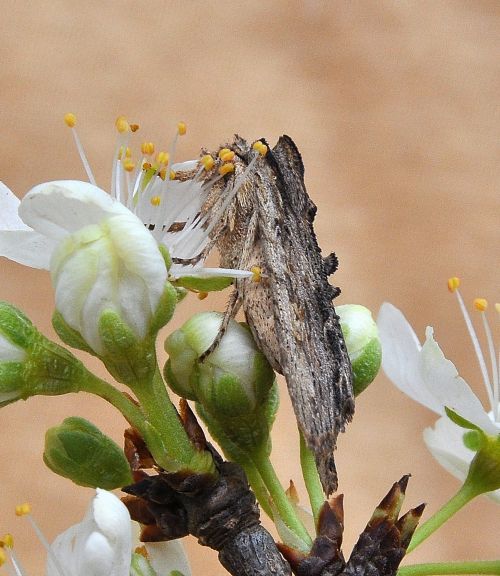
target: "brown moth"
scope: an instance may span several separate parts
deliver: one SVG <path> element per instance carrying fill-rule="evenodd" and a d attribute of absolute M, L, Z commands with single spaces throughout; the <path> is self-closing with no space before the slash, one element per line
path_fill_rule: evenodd
<path fill-rule="evenodd" d="M 337 478 L 333 453 L 338 434 L 352 417 L 354 410 L 351 365 L 332 300 L 341 291 L 329 285 L 328 276 L 336 270 L 337 260 L 334 254 L 323 259 L 313 228 L 316 207 L 307 194 L 304 183 L 304 167 L 296 146 L 288 136 L 282 136 L 274 148 L 258 159 L 250 171 L 246 169 L 257 154 L 246 141 L 238 137 L 226 147 L 235 152 L 232 162 L 235 170 L 212 186 L 201 211 L 215 217 L 218 223 L 211 232 L 211 238 L 219 250 L 221 267 L 227 268 L 250 269 L 257 266 L 262 271 L 260 282 L 237 279 L 221 333 L 241 304 L 255 340 L 275 370 L 284 375 L 298 423 L 308 445 L 314 453 L 324 491 L 328 495 L 337 489 Z M 224 202 L 232 188 L 236 192 L 229 202 Z M 207 355 L 215 349 L 216 342 Z"/>

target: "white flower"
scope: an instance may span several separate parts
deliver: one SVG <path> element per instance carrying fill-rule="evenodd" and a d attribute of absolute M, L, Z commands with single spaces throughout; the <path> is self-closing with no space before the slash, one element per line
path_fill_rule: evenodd
<path fill-rule="evenodd" d="M 202 214 L 202 207 L 213 184 L 224 176 L 217 174 L 209 179 L 205 178 L 207 163 L 192 161 L 176 164 L 172 163 L 177 135 L 171 147 L 172 153 L 160 152 L 155 163 L 149 156 L 155 151 L 152 143 L 143 143 L 143 157 L 138 166 L 131 160 L 128 139 L 133 129 L 123 117 L 119 117 L 116 124 L 119 133 L 117 147 L 113 162 L 110 195 L 95 186 L 95 179 L 74 128 L 77 119 L 71 114 L 64 117 L 67 124 L 72 127 L 78 149 L 90 183 L 69 180 L 42 184 L 32 189 L 19 205 L 19 201 L 6 186 L 0 183 L 0 255 L 29 266 L 48 269 L 55 246 L 68 232 L 72 233 L 86 225 L 99 223 L 105 215 L 135 214 L 158 244 L 166 246 L 173 261 L 170 273 L 175 279 L 181 276 L 247 278 L 253 276 L 251 271 L 202 268 L 210 241 L 209 234 L 223 213 L 220 206 L 209 215 Z M 30 209 L 26 210 L 23 206 L 38 195 L 43 195 L 43 202 L 37 201 L 37 212 L 30 217 Z M 236 193 L 243 180 L 240 179 L 224 193 L 224 204 Z M 97 210 L 93 210 L 92 202 L 100 194 Z M 64 205 L 58 205 L 61 194 L 65 197 Z M 179 134 L 186 132 L 183 123 Z M 52 193 L 57 186 L 60 195 Z M 69 201 L 72 197 L 75 201 L 74 206 Z M 211 157 L 209 167 L 214 165 Z"/>
<path fill-rule="evenodd" d="M 73 526 L 58 536 L 52 545 L 48 558 L 46 572 L 47 576 L 120 576 L 130 576 L 133 544 L 132 526 L 127 508 L 116 496 L 109 492 L 97 488 L 97 494 L 93 499 L 85 517 L 82 522 Z M 189 564 L 183 552 L 181 542 L 176 541 L 169 543 L 158 543 L 147 545 L 148 559 L 156 574 L 161 575 L 169 574 L 173 570 L 177 570 L 186 576 L 190 574 Z"/>
<path fill-rule="evenodd" d="M 411 326 L 401 312 L 391 304 L 385 302 L 381 307 L 377 321 L 382 348 L 382 366 L 389 379 L 402 391 L 413 399 L 441 416 L 433 428 L 427 428 L 424 432 L 424 441 L 435 458 L 451 473 L 463 481 L 467 475 L 470 462 L 476 453 L 464 446 L 463 437 L 466 431 L 447 418 L 444 407 L 450 408 L 489 435 L 496 436 L 500 433 L 500 406 L 498 402 L 498 371 L 495 360 L 493 363 L 493 386 L 489 380 L 484 384 L 494 387 L 489 394 L 491 401 L 491 411 L 487 412 L 468 384 L 460 377 L 454 364 L 446 358 L 434 338 L 432 328 L 427 326 L 425 344 L 421 345 Z M 488 495 L 500 502 L 500 489 Z M 477 338 L 474 333 L 476 351 Z M 482 356 L 480 362 L 484 365 Z"/>

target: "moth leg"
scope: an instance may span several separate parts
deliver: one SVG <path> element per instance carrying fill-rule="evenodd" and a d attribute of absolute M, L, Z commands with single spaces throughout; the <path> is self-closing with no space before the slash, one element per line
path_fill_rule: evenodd
<path fill-rule="evenodd" d="M 203 361 L 212 353 L 213 353 L 219 344 L 228 326 L 231 319 L 235 317 L 242 304 L 238 287 L 239 282 L 250 281 L 247 279 L 235 280 L 235 288 L 232 293 L 229 300 L 220 329 L 214 341 L 208 349 L 201 355 L 200 360 Z M 257 231 L 258 213 L 255 211 L 250 218 L 248 225 L 241 255 L 235 267 L 241 268 L 251 261 L 251 257 L 255 243 L 255 239 Z"/>
<path fill-rule="evenodd" d="M 234 318 L 241 306 L 241 300 L 239 297 L 239 293 L 236 287 L 231 294 L 219 331 L 215 339 L 211 345 L 200 357 L 200 361 L 204 361 L 209 355 L 213 353 L 218 346 L 228 327 L 230 320 Z"/>

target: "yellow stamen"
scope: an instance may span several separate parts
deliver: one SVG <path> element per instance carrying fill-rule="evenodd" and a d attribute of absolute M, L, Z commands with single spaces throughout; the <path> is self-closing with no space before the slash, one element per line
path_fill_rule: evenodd
<path fill-rule="evenodd" d="M 6 554 L 2 548 L 0 548 L 0 566 L 1 566 L 6 563 L 7 558 Z"/>
<path fill-rule="evenodd" d="M 500 315 L 500 303 L 495 303 L 495 308 L 498 314 L 499 313 Z"/>
<path fill-rule="evenodd" d="M 156 161 L 160 164 L 168 164 L 169 160 L 169 153 L 164 151 L 162 151 L 158 153 L 156 157 Z"/>
<path fill-rule="evenodd" d="M 161 169 L 163 170 L 159 171 L 158 176 L 163 180 L 165 180 L 166 176 L 166 169 Z"/>
<path fill-rule="evenodd" d="M 456 291 L 459 288 L 460 284 L 460 279 L 457 277 L 452 277 L 448 279 L 448 290 L 452 293 Z"/>
<path fill-rule="evenodd" d="M 11 548 L 12 549 L 14 545 L 14 540 L 12 534 L 8 533 L 7 533 L 1 538 L 0 539 L 0 546 L 3 547 Z"/>
<path fill-rule="evenodd" d="M 68 127 L 73 128 L 76 124 L 76 120 L 77 122 L 76 116 L 72 113 L 66 113 L 64 117 L 64 121 Z"/>
<path fill-rule="evenodd" d="M 200 300 L 203 300 L 207 298 L 208 294 L 207 292 L 200 292 L 197 294 L 197 298 Z"/>
<path fill-rule="evenodd" d="M 142 546 L 137 546 L 134 551 L 137 554 L 141 555 L 146 558 L 148 558 L 148 553 L 146 548 L 143 544 Z"/>
<path fill-rule="evenodd" d="M 477 298 L 473 300 L 473 305 L 476 310 L 482 312 L 486 311 L 486 310 L 488 306 L 487 300 L 483 298 Z"/>
<path fill-rule="evenodd" d="M 223 156 L 232 151 L 228 148 L 223 148 L 219 151 L 218 156 L 218 157 L 222 159 Z"/>
<path fill-rule="evenodd" d="M 124 155 L 125 157 L 126 158 L 130 158 L 132 153 L 130 148 L 121 146 L 118 153 L 118 159 L 121 160 Z"/>
<path fill-rule="evenodd" d="M 203 165 L 206 171 L 210 171 L 213 167 L 215 162 L 213 158 L 210 154 L 208 154 L 201 157 L 200 161 Z"/>
<path fill-rule="evenodd" d="M 262 268 L 259 266 L 253 266 L 250 270 L 252 273 L 252 281 L 258 283 L 261 281 L 262 277 Z"/>
<path fill-rule="evenodd" d="M 144 170 L 148 170 L 151 169 L 152 166 L 151 163 L 147 162 L 144 162 L 142 167 Z"/>
<path fill-rule="evenodd" d="M 225 175 L 229 173 L 234 172 L 235 167 L 234 164 L 229 162 L 230 163 L 226 163 L 219 167 L 218 171 L 220 175 L 224 176 Z"/>
<path fill-rule="evenodd" d="M 264 143 L 259 140 L 254 143 L 252 147 L 255 150 L 262 156 L 264 156 L 267 154 L 268 148 Z"/>
<path fill-rule="evenodd" d="M 178 134 L 181 136 L 185 135 L 187 130 L 187 127 L 185 123 L 183 122 L 179 122 L 177 126 Z"/>
<path fill-rule="evenodd" d="M 141 146 L 141 150 L 142 154 L 147 155 L 151 155 L 153 154 L 155 149 L 154 144 L 153 142 L 143 142 Z"/>
<path fill-rule="evenodd" d="M 27 515 L 31 513 L 31 506 L 28 502 L 15 506 L 15 512 L 16 516 L 23 516 Z"/>
<path fill-rule="evenodd" d="M 170 180 L 175 180 L 176 174 L 174 170 L 170 170 Z"/>
<path fill-rule="evenodd" d="M 128 172 L 132 172 L 135 168 L 135 163 L 131 160 L 128 158 L 124 160 L 123 165 L 124 170 Z"/>
<path fill-rule="evenodd" d="M 130 130 L 130 126 L 125 116 L 120 116 L 116 119 L 115 123 L 116 129 L 117 127 L 118 132 L 122 133 L 126 132 Z"/>
<path fill-rule="evenodd" d="M 139 130 L 140 128 L 140 126 L 138 124 L 134 123 L 135 124 L 130 124 L 130 129 L 133 133 Z"/>
<path fill-rule="evenodd" d="M 233 150 L 232 152 L 231 150 L 221 155 L 219 154 L 220 157 L 223 162 L 231 162 L 234 158 L 235 154 Z"/>
<path fill-rule="evenodd" d="M 160 205 L 161 201 L 161 197 L 157 195 L 155 196 L 153 196 L 150 200 L 151 205 L 155 206 L 156 207 Z"/>

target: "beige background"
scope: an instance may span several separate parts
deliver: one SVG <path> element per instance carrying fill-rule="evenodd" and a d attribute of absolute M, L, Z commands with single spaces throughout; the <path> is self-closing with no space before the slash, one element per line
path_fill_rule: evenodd
<path fill-rule="evenodd" d="M 13 3 L 3 0 L 1 39 L 0 176 L 20 197 L 35 183 L 62 178 L 85 178 L 62 114 L 70 110 L 78 114 L 80 134 L 99 183 L 108 186 L 116 115 L 123 114 L 142 125 L 140 136 L 168 145 L 178 119 L 186 120 L 190 129 L 179 150 L 179 158 L 196 157 L 200 146 L 215 147 L 237 132 L 251 140 L 265 135 L 273 143 L 282 132 L 293 136 L 303 155 L 309 192 L 318 206 L 317 233 L 325 252 L 335 248 L 342 264 L 335 280 L 344 290 L 340 301 L 363 303 L 376 311 L 384 299 L 402 307 L 421 337 L 426 324 L 434 324 L 439 342 L 483 399 L 479 372 L 454 299 L 445 290 L 449 275 L 461 275 L 467 301 L 478 295 L 498 299 L 499 64 L 500 4 L 496 1 L 476 1 L 198 2 L 82 2 L 57 0 Z M 407 507 L 426 500 L 430 514 L 458 488 L 458 482 L 439 467 L 425 449 L 421 437 L 423 427 L 432 423 L 435 416 L 402 396 L 382 375 L 358 401 L 356 420 L 339 442 L 338 461 L 342 491 L 346 494 L 346 550 L 350 548 L 374 507 L 394 480 L 412 471 Z M 37 398 L 0 411 L 0 533 L 8 530 L 17 536 L 18 551 L 32 575 L 43 573 L 43 550 L 12 511 L 14 503 L 29 499 L 43 529 L 50 538 L 81 517 L 92 492 L 76 488 L 45 469 L 41 459 L 44 430 L 72 414 L 89 417 L 119 441 L 124 422 L 99 400 L 74 397 Z M 499 557 L 500 507 L 483 498 L 471 505 L 411 556 L 412 562 Z M 49 335 L 52 297 L 48 275 L 1 260 L 0 297 L 20 306 Z M 275 461 L 283 482 L 299 478 L 297 444 L 290 408 L 285 398 L 274 433 Z M 213 553 L 190 542 L 189 547 L 195 574 L 223 574 Z M 175 326 L 200 305 L 193 299 L 179 308 Z M 208 305 L 221 310 L 225 298 L 211 298 Z"/>

